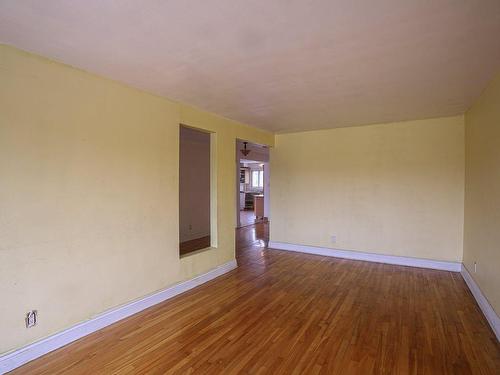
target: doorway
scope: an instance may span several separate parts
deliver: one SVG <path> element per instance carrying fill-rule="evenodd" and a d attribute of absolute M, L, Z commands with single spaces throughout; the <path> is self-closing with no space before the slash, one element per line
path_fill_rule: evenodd
<path fill-rule="evenodd" d="M 270 180 L 269 147 L 242 140 L 237 140 L 236 145 L 236 155 L 237 179 L 236 183 L 237 199 L 236 227 L 238 228 L 254 224 L 268 221 L 270 204 Z"/>

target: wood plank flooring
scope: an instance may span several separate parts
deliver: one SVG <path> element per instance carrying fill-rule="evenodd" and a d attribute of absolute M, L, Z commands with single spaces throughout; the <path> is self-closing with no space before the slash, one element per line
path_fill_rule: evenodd
<path fill-rule="evenodd" d="M 500 374 L 500 347 L 460 275 L 456 273 L 356 261 L 266 249 L 268 230 L 267 223 L 239 229 L 237 233 L 237 255 L 239 268 L 206 284 L 84 338 L 15 370 L 15 374 Z"/>
<path fill-rule="evenodd" d="M 210 247 L 211 243 L 211 239 L 210 235 L 188 241 L 182 242 L 179 245 L 179 251 L 181 256 L 185 255 L 189 253 Z"/>
<path fill-rule="evenodd" d="M 255 213 L 253 210 L 242 210 L 239 212 L 240 216 L 240 225 L 241 227 L 259 223 L 261 223 L 268 220 L 267 219 L 261 218 L 256 218 Z"/>

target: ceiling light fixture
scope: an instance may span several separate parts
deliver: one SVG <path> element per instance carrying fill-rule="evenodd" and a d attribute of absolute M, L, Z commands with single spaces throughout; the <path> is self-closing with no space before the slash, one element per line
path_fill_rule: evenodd
<path fill-rule="evenodd" d="M 244 149 L 240 150 L 243 155 L 246 156 L 250 153 L 250 150 L 247 150 L 247 143 L 249 142 L 243 142 L 244 144 Z"/>

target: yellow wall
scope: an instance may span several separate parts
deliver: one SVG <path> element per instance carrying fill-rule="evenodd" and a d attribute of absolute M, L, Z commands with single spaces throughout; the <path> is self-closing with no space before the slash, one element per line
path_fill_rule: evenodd
<path fill-rule="evenodd" d="M 113 307 L 141 297 L 234 259 L 235 195 L 235 138 L 272 145 L 274 135 L 202 111 L 133 89 L 109 80 L 5 46 L 0 47 L 0 354 L 59 331 Z M 179 122 L 216 132 L 216 181 L 218 248 L 180 259 L 178 254 L 179 204 L 178 178 L 179 148 Z M 39 324 L 30 330 L 24 327 L 24 314 L 30 309 L 39 309 Z"/>
<path fill-rule="evenodd" d="M 464 116 L 455 117 L 276 135 L 275 148 L 271 150 L 271 240 L 289 243 L 449 261 L 462 261 L 464 177 Z M 337 235 L 337 243 L 331 243 L 331 234 Z"/>
<path fill-rule="evenodd" d="M 465 116 L 466 142 L 465 217 L 464 237 L 464 264 L 496 312 L 500 315 L 500 73 L 489 85 Z M 474 272 L 474 262 L 477 262 L 477 273 Z"/>

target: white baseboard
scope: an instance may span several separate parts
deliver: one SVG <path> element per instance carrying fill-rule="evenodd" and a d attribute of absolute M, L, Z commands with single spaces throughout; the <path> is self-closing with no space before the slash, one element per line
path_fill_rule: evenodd
<path fill-rule="evenodd" d="M 153 294 L 105 312 L 91 319 L 75 325 L 65 330 L 33 343 L 9 353 L 0 356 L 0 374 L 10 371 L 24 364 L 100 329 L 139 312 L 145 309 L 162 302 L 222 275 L 238 267 L 235 259 L 206 273 L 189 280 L 180 283 Z"/>
<path fill-rule="evenodd" d="M 467 270 L 465 266 L 462 266 L 461 274 L 483 313 L 494 332 L 498 341 L 500 341 L 500 319 L 491 305 Z"/>
<path fill-rule="evenodd" d="M 407 266 L 459 272 L 461 271 L 461 263 L 457 262 L 440 261 L 427 259 L 409 257 L 386 255 L 371 253 L 336 249 L 303 245 L 292 244 L 288 243 L 270 241 L 268 247 L 272 249 L 291 251 L 318 255 L 335 257 L 356 260 Z"/>

